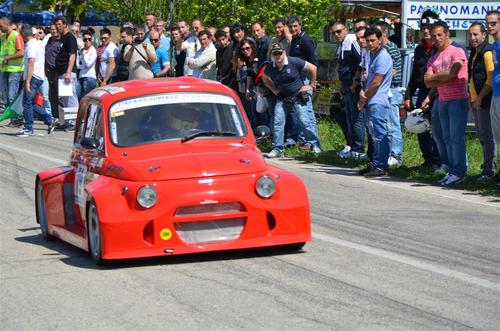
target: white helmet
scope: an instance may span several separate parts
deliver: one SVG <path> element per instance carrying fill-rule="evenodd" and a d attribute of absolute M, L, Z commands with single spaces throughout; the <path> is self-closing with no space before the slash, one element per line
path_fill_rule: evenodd
<path fill-rule="evenodd" d="M 415 109 L 407 115 L 405 122 L 405 126 L 407 130 L 413 133 L 419 134 L 425 132 L 430 129 L 430 124 L 428 120 L 423 116 L 423 110 L 421 109 Z"/>

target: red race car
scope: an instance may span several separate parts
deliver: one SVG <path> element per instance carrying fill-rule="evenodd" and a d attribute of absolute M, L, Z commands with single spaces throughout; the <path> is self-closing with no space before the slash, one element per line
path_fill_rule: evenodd
<path fill-rule="evenodd" d="M 237 95 L 230 89 L 219 83 L 184 77 L 180 78 L 122 82 L 93 90 L 80 103 L 69 165 L 41 171 L 36 178 L 36 216 L 43 236 L 47 239 L 56 237 L 89 252 L 93 260 L 99 264 L 107 260 L 285 245 L 294 249 L 301 249 L 304 243 L 311 240 L 310 214 L 307 191 L 301 179 L 293 174 L 266 163 L 255 142 L 255 136 L 269 135 L 268 127 L 259 127 L 252 133 Z"/>

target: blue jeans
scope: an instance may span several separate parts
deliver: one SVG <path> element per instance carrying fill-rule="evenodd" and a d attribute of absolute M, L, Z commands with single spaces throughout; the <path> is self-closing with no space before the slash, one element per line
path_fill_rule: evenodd
<path fill-rule="evenodd" d="M 435 143 L 437 147 L 438 151 L 442 164 L 448 165 L 448 158 L 447 151 L 446 147 L 444 143 L 441 122 L 439 114 L 439 105 L 440 103 L 437 97 L 434 101 L 431 111 L 432 128 L 432 136 Z"/>
<path fill-rule="evenodd" d="M 353 94 L 348 83 L 343 83 L 342 88 L 343 96 L 342 101 L 343 111 L 346 117 L 346 128 L 343 130 L 346 137 L 346 145 L 350 146 L 352 151 L 363 153 L 364 151 L 364 127 L 365 129 L 363 114 L 358 108 L 357 104 L 359 99 L 359 89 Z"/>
<path fill-rule="evenodd" d="M 465 133 L 468 115 L 468 99 L 462 99 L 458 100 L 439 101 L 439 115 L 443 142 L 447 152 L 449 173 L 459 177 L 465 176 L 467 169 L 467 162 L 465 138 Z"/>
<path fill-rule="evenodd" d="M 312 102 L 308 102 L 307 105 L 307 114 L 309 118 L 309 123 L 310 121 L 312 127 L 317 137 L 318 133 L 317 126 Z M 303 77 L 303 81 L 304 85 L 309 85 L 311 80 L 307 77 Z M 313 96 L 313 91 L 311 90 L 307 92 L 310 96 L 310 100 L 312 100 Z"/>
<path fill-rule="evenodd" d="M 402 133 L 400 123 L 400 115 L 399 113 L 400 105 L 402 102 L 403 96 L 398 88 L 391 88 L 392 97 L 389 100 L 390 103 L 388 115 L 388 132 L 391 149 L 390 155 L 400 161 L 401 161 L 402 157 L 403 143 Z"/>
<path fill-rule="evenodd" d="M 368 120 L 368 128 L 373 141 L 372 143 L 373 151 L 372 164 L 375 168 L 386 169 L 390 151 L 390 146 L 388 134 L 388 113 L 389 111 L 387 106 L 378 104 L 366 105 L 366 113 Z"/>
<path fill-rule="evenodd" d="M 274 109 L 273 124 L 273 148 L 282 152 L 285 146 L 284 137 L 285 139 L 285 124 L 287 117 L 287 113 L 294 112 L 300 131 L 303 132 L 305 141 L 313 146 L 320 147 L 319 139 L 311 123 L 307 110 L 308 105 L 312 103 L 310 97 L 308 102 L 304 103 L 297 101 L 293 103 L 286 103 L 281 99 L 277 99 Z"/>
<path fill-rule="evenodd" d="M 51 104 L 49 98 L 49 83 L 47 78 L 45 76 L 43 82 L 41 89 L 43 96 L 44 100 L 43 101 L 43 105 L 45 109 L 48 113 L 52 113 L 52 109 Z"/>
<path fill-rule="evenodd" d="M 0 109 L 7 107 L 14 99 L 17 95 L 19 91 L 19 86 L 21 79 L 23 73 L 21 72 L 11 73 L 13 72 L 0 72 Z"/>
<path fill-rule="evenodd" d="M 84 78 L 79 78 L 80 91 L 79 98 L 81 99 L 88 93 L 93 89 L 96 87 L 96 82 L 98 81 L 94 78 L 88 77 L 82 77 Z"/>
<path fill-rule="evenodd" d="M 53 119 L 51 112 L 47 112 L 46 109 L 42 108 L 34 107 L 34 99 L 37 92 L 42 93 L 42 86 L 44 81 L 36 78 L 32 77 L 30 81 L 30 93 L 27 93 L 26 88 L 24 89 L 23 100 L 23 117 L 25 122 L 24 124 L 24 128 L 30 131 L 33 131 L 34 109 L 41 115 L 42 120 L 44 120 L 46 124 L 51 124 Z M 43 112 L 40 112 L 39 109 L 43 109 Z"/>

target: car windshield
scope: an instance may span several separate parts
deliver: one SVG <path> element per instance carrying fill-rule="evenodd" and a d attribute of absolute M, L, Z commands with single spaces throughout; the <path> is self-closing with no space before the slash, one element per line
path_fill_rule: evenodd
<path fill-rule="evenodd" d="M 229 96 L 211 93 L 167 93 L 134 98 L 120 101 L 112 105 L 109 115 L 111 139 L 114 144 L 120 146 L 133 146 L 167 140 L 180 140 L 185 142 L 195 139 L 202 139 L 218 137 L 242 137 L 246 135 L 246 127 L 240 112 L 234 100 Z"/>

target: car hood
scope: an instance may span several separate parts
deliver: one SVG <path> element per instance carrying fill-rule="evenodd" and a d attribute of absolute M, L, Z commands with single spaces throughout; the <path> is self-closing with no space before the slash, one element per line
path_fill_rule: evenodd
<path fill-rule="evenodd" d="M 157 144 L 162 146 L 124 149 L 117 158 L 109 158 L 105 167 L 107 175 L 125 180 L 141 181 L 167 180 L 206 177 L 229 175 L 265 171 L 266 164 L 260 151 L 256 146 L 242 143 L 212 144 L 207 139 L 207 143 L 199 143 L 195 144 L 189 143 L 172 145 L 164 144 Z"/>

